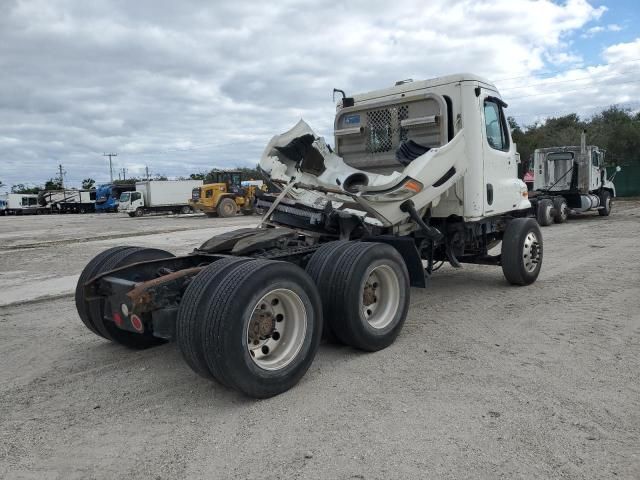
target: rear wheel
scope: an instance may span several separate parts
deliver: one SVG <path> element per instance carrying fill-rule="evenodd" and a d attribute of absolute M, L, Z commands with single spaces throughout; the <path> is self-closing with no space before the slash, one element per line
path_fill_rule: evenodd
<path fill-rule="evenodd" d="M 88 280 L 105 272 L 131 264 L 139 262 L 174 257 L 171 253 L 159 249 L 121 246 L 112 248 L 103 252 L 90 261 L 82 272 L 76 286 L 75 297 L 76 308 L 83 323 L 94 333 L 107 339 L 131 348 L 141 349 L 164 343 L 164 340 L 153 336 L 151 332 L 147 330 L 142 334 L 122 330 L 110 321 L 104 319 L 104 305 L 97 302 L 89 303 L 85 297 L 84 285 Z"/>
<path fill-rule="evenodd" d="M 408 311 L 410 296 L 409 275 L 403 259 L 396 249 L 386 244 L 370 242 L 336 242 L 322 247 L 314 254 L 307 268 L 318 285 L 323 303 L 323 311 L 333 333 L 344 343 L 366 351 L 376 351 L 387 347 L 394 341 L 402 328 Z"/>
<path fill-rule="evenodd" d="M 611 194 L 608 190 L 603 190 L 600 195 L 600 200 L 602 208 L 598 210 L 599 215 L 604 216 L 609 216 L 611 212 L 612 202 L 611 198 Z"/>
<path fill-rule="evenodd" d="M 554 221 L 559 224 L 564 223 L 568 220 L 569 210 L 566 200 L 562 197 L 555 197 L 553 201 L 553 206 L 555 210 Z"/>
<path fill-rule="evenodd" d="M 221 273 L 209 283 L 203 305 L 199 331 L 202 351 L 211 374 L 222 383 L 254 398 L 265 398 L 284 392 L 296 384 L 309 368 L 317 351 L 320 342 L 322 310 L 319 295 L 313 282 L 303 270 L 291 263 L 260 260 L 252 260 Z"/>
<path fill-rule="evenodd" d="M 537 278 L 541 270 L 543 255 L 543 243 L 541 231 L 536 221 L 530 218 L 516 218 L 509 223 L 504 234 L 502 244 L 501 263 L 504 276 L 511 284 L 520 285 L 527 285 L 533 283 Z"/>
<path fill-rule="evenodd" d="M 537 221 L 540 226 L 549 226 L 553 222 L 553 218 L 552 214 L 553 204 L 551 199 L 541 199 L 538 204 L 537 209 Z"/>
<path fill-rule="evenodd" d="M 202 345 L 201 320 L 204 313 L 204 308 L 209 300 L 210 291 L 218 278 L 223 276 L 229 271 L 250 260 L 249 258 L 235 257 L 229 257 L 214 262 L 199 273 L 189 284 L 180 302 L 176 325 L 176 339 L 180 350 L 187 364 L 197 373 L 206 378 L 214 378 L 207 365 Z M 222 383 L 221 379 L 215 379 Z"/>
<path fill-rule="evenodd" d="M 222 198 L 218 204 L 217 209 L 218 216 L 225 218 L 235 216 L 237 211 L 237 207 L 235 201 L 230 198 Z"/>

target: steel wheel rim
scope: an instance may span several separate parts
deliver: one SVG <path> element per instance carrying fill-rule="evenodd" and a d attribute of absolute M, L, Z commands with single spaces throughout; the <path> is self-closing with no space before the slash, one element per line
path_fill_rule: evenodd
<path fill-rule="evenodd" d="M 394 270 L 388 265 L 379 265 L 370 268 L 365 276 L 365 280 L 362 284 L 360 298 L 360 313 L 370 326 L 376 329 L 383 329 L 393 322 L 400 305 L 400 282 Z"/>
<path fill-rule="evenodd" d="M 307 314 L 305 305 L 299 295 L 291 290 L 282 288 L 270 291 L 261 298 L 253 307 L 251 317 L 247 323 L 244 341 L 252 361 L 259 367 L 265 370 L 279 370 L 284 368 L 294 360 L 300 351 L 305 341 L 307 328 Z"/>
<path fill-rule="evenodd" d="M 523 246 L 522 256 L 524 268 L 528 272 L 533 272 L 537 267 L 540 260 L 540 255 L 541 251 L 539 241 L 536 234 L 530 230 L 525 238 Z"/>
<path fill-rule="evenodd" d="M 230 215 L 234 213 L 234 209 L 233 205 L 229 202 L 225 202 L 225 203 L 223 206 L 225 213 L 226 214 Z"/>

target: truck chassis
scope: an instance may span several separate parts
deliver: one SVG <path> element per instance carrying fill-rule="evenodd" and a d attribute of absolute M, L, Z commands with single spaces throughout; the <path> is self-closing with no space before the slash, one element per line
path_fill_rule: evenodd
<path fill-rule="evenodd" d="M 120 246 L 99 254 L 83 271 L 76 292 L 76 305 L 83 323 L 97 335 L 133 348 L 145 348 L 175 339 L 187 362 L 196 373 L 257 398 L 268 397 L 290 389 L 306 371 L 318 347 L 323 329 L 344 343 L 366 351 L 375 351 L 390 345 L 401 331 L 409 305 L 410 287 L 426 287 L 431 274 L 445 262 L 457 267 L 464 263 L 500 266 L 511 284 L 526 285 L 536 280 L 542 264 L 542 237 L 535 220 L 503 215 L 472 224 L 455 218 L 433 223 L 412 235 L 400 236 L 381 230 L 373 231 L 334 211 L 312 209 L 303 205 L 277 205 L 271 212 L 276 219 L 310 228 L 275 226 L 268 221 L 259 228 L 244 228 L 213 237 L 189 255 L 176 257 L 162 250 Z M 257 204 L 263 208 L 273 206 L 275 198 L 263 194 Z M 502 252 L 492 255 L 489 250 L 502 241 Z"/>

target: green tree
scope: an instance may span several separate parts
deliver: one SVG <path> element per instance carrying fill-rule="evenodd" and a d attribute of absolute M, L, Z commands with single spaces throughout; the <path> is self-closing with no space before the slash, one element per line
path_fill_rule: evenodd
<path fill-rule="evenodd" d="M 89 190 L 95 188 L 94 186 L 95 184 L 95 180 L 91 178 L 87 178 L 82 181 L 82 189 Z"/>
<path fill-rule="evenodd" d="M 44 189 L 45 191 L 54 190 L 61 190 L 62 188 L 62 182 L 58 179 L 50 178 L 49 180 L 45 182 Z"/>
<path fill-rule="evenodd" d="M 14 184 L 16 185 L 12 185 L 11 190 L 12 193 L 24 194 L 38 194 L 41 190 L 42 192 L 42 188 L 38 186 L 30 187 L 24 184 Z"/>
<path fill-rule="evenodd" d="M 576 113 L 547 119 L 544 123 L 536 123 L 522 127 L 512 118 L 508 118 L 513 140 L 516 144 L 523 164 L 523 172 L 527 169 L 535 149 L 558 146 L 579 145 L 581 133 L 586 130 L 587 144 L 596 145 L 606 150 L 606 161 L 610 164 L 640 164 L 640 112 L 632 113 L 629 109 L 612 106 L 587 119 L 581 119 Z"/>

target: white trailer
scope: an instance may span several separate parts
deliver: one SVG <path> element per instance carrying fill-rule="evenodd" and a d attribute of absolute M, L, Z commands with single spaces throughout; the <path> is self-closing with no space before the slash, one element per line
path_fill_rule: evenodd
<path fill-rule="evenodd" d="M 68 189 L 66 190 L 54 190 L 44 192 L 39 195 L 39 201 L 41 206 L 45 206 L 53 213 L 87 213 L 95 211 L 96 195 L 96 190 L 82 190 Z"/>
<path fill-rule="evenodd" d="M 125 192 L 120 196 L 119 211 L 127 212 L 130 217 L 136 216 L 140 217 L 147 213 L 157 212 L 190 213 L 192 210 L 189 204 L 193 189 L 202 186 L 203 180 L 176 180 L 174 181 L 147 181 L 137 182 L 135 192 Z"/>
<path fill-rule="evenodd" d="M 0 195 L 0 215 L 21 214 L 34 214 L 41 213 L 42 209 L 38 202 L 38 194 L 33 194 L 6 193 L 6 194 Z"/>

